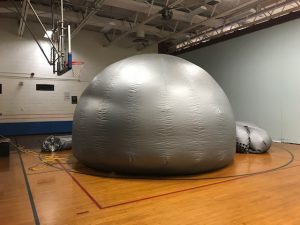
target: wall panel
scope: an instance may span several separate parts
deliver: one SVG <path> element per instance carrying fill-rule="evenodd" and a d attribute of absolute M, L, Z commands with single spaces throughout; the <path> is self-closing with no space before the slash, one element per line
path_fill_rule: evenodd
<path fill-rule="evenodd" d="M 287 142 L 300 143 L 300 132 L 298 132 L 300 125 L 300 105 L 298 104 L 300 96 L 300 20 L 298 19 L 285 23 L 213 45 L 179 55 L 182 57 L 197 64 L 207 70 L 217 81 L 222 87 L 228 96 L 233 108 L 236 120 L 251 121 L 266 129 L 271 135 L 274 140 L 282 140 Z"/>

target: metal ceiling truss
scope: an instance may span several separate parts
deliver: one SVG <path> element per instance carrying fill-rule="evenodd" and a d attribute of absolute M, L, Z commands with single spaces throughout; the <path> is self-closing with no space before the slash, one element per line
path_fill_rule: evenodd
<path fill-rule="evenodd" d="M 21 16 L 19 24 L 18 35 L 18 36 L 22 37 L 24 32 L 24 29 L 26 25 L 25 24 L 27 17 L 28 13 L 28 9 L 29 5 L 27 1 L 28 0 L 23 0 L 22 3 Z"/>
<path fill-rule="evenodd" d="M 108 0 L 104 1 L 103 5 L 114 7 L 141 13 L 145 14 L 148 16 L 150 16 L 159 12 L 163 9 L 163 7 L 153 4 L 158 1 L 153 0 L 149 3 L 145 3 L 137 1 L 129 0 Z M 187 13 L 184 12 L 176 9 L 176 7 L 184 2 L 184 0 L 180 0 L 176 1 L 174 1 L 168 6 L 175 9 L 172 9 L 173 13 L 173 19 L 179 21 L 185 22 L 188 23 L 197 23 L 202 22 L 202 21 L 207 19 L 207 18 L 203 16 L 197 15 L 194 16 L 192 22 L 191 20 Z"/>
<path fill-rule="evenodd" d="M 106 38 L 108 45 L 114 44 L 129 36 L 135 38 L 132 34 L 140 32 L 144 33 L 148 43 L 143 48 L 153 44 L 158 44 L 166 41 L 171 45 L 168 45 L 169 52 L 179 51 L 236 31 L 244 29 L 256 24 L 264 22 L 276 17 L 298 10 L 300 6 L 300 0 L 261 0 L 237 1 L 233 8 L 224 7 L 225 1 L 221 4 L 217 4 L 213 6 L 205 4 L 205 1 L 198 1 L 192 4 L 186 0 L 167 0 L 163 1 L 153 0 L 142 1 L 142 0 L 86 0 L 79 5 L 72 1 L 64 0 L 68 9 L 64 12 L 65 18 L 67 23 L 72 24 L 75 28 L 71 34 L 73 39 L 83 28 L 100 31 Z M 53 13 L 53 8 L 51 13 L 51 4 L 47 5 L 47 0 L 42 4 L 36 1 L 31 2 L 37 10 L 30 11 L 30 0 L 22 0 L 22 8 L 19 13 L 20 22 L 19 24 L 18 35 L 22 37 L 26 24 L 26 20 L 30 19 L 37 14 L 39 18 L 49 24 Z M 19 2 L 14 0 L 0 2 L 0 14 L 11 14 L 15 9 L 6 4 L 8 2 Z M 172 10 L 173 16 L 171 20 L 166 21 L 159 19 L 166 8 Z M 113 9 L 118 13 L 109 15 L 103 11 L 109 9 Z"/>
<path fill-rule="evenodd" d="M 110 42 L 108 45 L 112 44 L 118 41 L 119 41 L 127 36 L 132 33 L 136 31 L 144 25 L 148 23 L 156 18 L 160 17 L 161 15 L 161 10 L 159 10 L 159 11 L 151 15 L 147 16 L 147 18 L 141 22 L 139 23 L 135 23 L 135 26 L 130 30 L 122 34 Z M 166 6 L 172 8 L 179 4 L 180 4 L 185 0 L 177 0 L 169 5 L 168 6 L 168 1 L 166 2 Z M 154 1 L 152 1 L 151 4 L 148 14 L 150 14 L 151 9 L 153 6 Z"/>
<path fill-rule="evenodd" d="M 256 8 L 256 12 L 252 14 L 238 19 L 228 24 L 224 20 L 224 25 L 215 29 L 208 29 L 203 31 L 199 34 L 195 35 L 191 37 L 187 40 L 177 44 L 169 51 L 180 51 L 199 44 L 207 42 L 211 40 L 234 32 L 238 30 L 242 30 L 249 27 L 253 25 L 262 23 L 274 18 L 285 15 L 291 12 L 294 12 L 300 10 L 300 1 L 296 0 L 290 0 L 282 1 L 283 0 L 275 2 L 275 3 L 262 8 L 258 7 Z"/>
<path fill-rule="evenodd" d="M 79 32 L 87 23 L 90 18 L 96 14 L 101 6 L 104 2 L 104 0 L 95 0 L 93 4 L 94 8 L 95 9 L 93 9 L 84 17 L 80 23 L 76 28 L 71 34 L 71 37 L 74 38 Z"/>
<path fill-rule="evenodd" d="M 99 31 L 103 31 L 104 33 L 111 29 L 114 31 L 117 30 L 124 32 L 132 30 L 134 25 L 131 21 L 109 18 L 96 15 L 90 16 L 87 20 L 87 16 L 90 12 L 88 11 L 81 21 L 77 19 L 82 16 L 80 13 L 72 11 L 65 11 L 65 20 L 72 24 L 78 24 L 73 32 L 75 31 L 77 27 L 80 27 L 80 31 L 85 26 L 91 26 L 99 29 Z M 143 28 L 147 34 L 154 35 L 160 38 L 164 36 L 168 35 L 172 32 L 166 31 L 162 31 L 162 30 L 150 25 L 144 25 Z M 40 18 L 46 21 L 51 20 L 51 12 L 49 11 L 49 7 L 39 5 L 35 5 L 36 11 Z M 0 14 L 6 14 L 17 13 L 16 8 L 4 2 L 0 4 Z M 26 16 L 35 17 L 34 13 L 29 9 Z M 94 10 L 98 11 L 102 8 L 98 7 L 89 7 L 90 10 L 93 11 Z M 78 31 L 76 34 L 80 33 Z M 75 37 L 75 32 L 74 35 Z"/>
<path fill-rule="evenodd" d="M 181 35 L 182 35 L 186 34 L 192 30 L 198 29 L 197 28 L 212 22 L 216 20 L 233 14 L 241 10 L 251 7 L 255 6 L 259 1 L 260 0 L 252 0 L 237 6 L 227 11 L 221 13 L 217 15 L 213 15 L 213 16 L 199 23 L 193 24 L 190 26 L 184 29 L 170 35 L 158 41 L 158 44 L 168 40 L 171 39 L 173 39 Z M 222 22 L 221 26 L 223 26 L 224 23 Z"/>

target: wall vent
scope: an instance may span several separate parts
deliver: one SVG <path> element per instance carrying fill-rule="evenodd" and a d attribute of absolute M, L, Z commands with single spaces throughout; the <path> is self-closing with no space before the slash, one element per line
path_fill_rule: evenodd
<path fill-rule="evenodd" d="M 54 85 L 50 84 L 36 84 L 36 90 L 39 91 L 54 91 Z"/>

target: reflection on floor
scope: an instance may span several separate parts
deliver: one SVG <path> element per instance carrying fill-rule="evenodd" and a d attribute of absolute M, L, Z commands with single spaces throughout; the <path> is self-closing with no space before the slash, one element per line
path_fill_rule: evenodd
<path fill-rule="evenodd" d="M 65 151 L 52 154 L 39 154 L 36 150 L 44 136 L 30 137 L 17 138 L 18 143 L 25 146 L 24 153 L 12 152 L 9 158 L 0 158 L 0 218 L 1 224 L 9 225 L 26 224 L 58 225 L 67 224 L 74 225 L 97 224 L 114 225 L 135 224 L 139 225 L 150 224 L 182 225 L 191 224 L 300 224 L 300 172 L 300 146 L 296 145 L 274 143 L 269 153 L 261 155 L 237 154 L 234 161 L 230 166 L 218 171 L 197 176 L 152 178 L 146 179 L 121 176 L 114 174 L 101 174 L 82 165 L 74 158 L 71 151 Z M 37 215 L 35 219 L 31 208 L 36 208 Z M 29 188 L 33 197 L 31 203 L 28 193 Z M 28 178 L 29 187 L 26 185 L 24 177 Z M 22 161 L 24 165 L 25 176 L 22 171 Z"/>

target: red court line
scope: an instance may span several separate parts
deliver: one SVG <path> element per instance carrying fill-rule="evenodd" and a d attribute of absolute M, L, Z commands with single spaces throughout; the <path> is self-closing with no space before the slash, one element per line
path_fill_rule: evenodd
<path fill-rule="evenodd" d="M 58 163 L 71 178 L 81 189 L 90 199 L 99 209 L 103 209 L 103 208 L 93 197 L 81 184 L 71 173 L 67 170 L 63 164 L 62 165 L 58 159 L 57 161 Z"/>
<path fill-rule="evenodd" d="M 57 160 L 59 165 L 64 169 L 64 170 L 72 179 L 81 189 L 95 204 L 99 209 L 105 209 L 114 207 L 122 205 L 130 204 L 136 202 L 142 201 L 155 198 L 173 194 L 183 192 L 192 190 L 197 189 L 203 187 L 211 186 L 217 184 L 224 183 L 229 181 L 236 180 L 243 178 L 245 177 L 242 177 L 234 178 L 218 182 L 214 183 L 211 183 L 206 185 L 202 185 L 194 187 L 176 191 L 148 197 L 143 198 L 135 200 L 119 203 L 113 205 L 105 206 L 101 206 L 97 201 L 81 184 L 64 166 L 64 165 L 59 162 L 59 160 Z"/>
<path fill-rule="evenodd" d="M 254 175 L 249 174 L 249 175 L 240 176 L 236 178 L 233 178 L 214 183 L 207 184 L 185 189 L 180 190 L 171 192 L 165 193 L 158 195 L 147 197 L 139 199 L 116 204 L 108 206 L 104 206 L 103 209 L 110 208 L 123 205 L 129 204 L 154 198 L 161 197 L 169 195 L 193 190 L 210 186 L 214 186 L 214 185 L 226 183 L 231 181 L 238 180 L 252 176 L 261 175 L 261 174 L 252 174 Z M 297 165 L 293 166 L 287 167 L 277 170 L 278 171 L 286 169 L 289 169 L 293 167 L 299 167 L 300 165 Z M 263 174 L 265 173 L 261 173 Z"/>
<path fill-rule="evenodd" d="M 104 206 L 103 209 L 111 208 L 114 207 L 129 204 L 142 201 L 156 198 L 161 197 L 178 193 L 184 192 L 206 187 L 215 185 L 228 182 L 231 181 L 240 179 L 246 177 L 245 175 L 244 177 L 242 177 L 234 178 L 218 182 L 214 183 L 207 184 L 185 189 L 175 191 L 161 194 L 159 195 L 151 196 L 143 198 L 130 201 L 119 203 L 112 205 L 108 206 Z"/>

